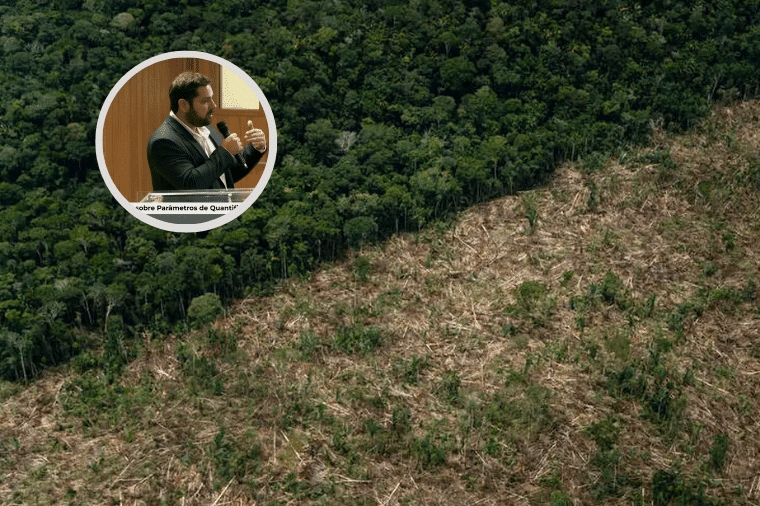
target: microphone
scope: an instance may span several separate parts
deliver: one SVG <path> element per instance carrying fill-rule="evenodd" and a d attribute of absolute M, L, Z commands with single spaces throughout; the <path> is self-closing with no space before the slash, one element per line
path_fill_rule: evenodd
<path fill-rule="evenodd" d="M 225 121 L 221 121 L 217 123 L 217 129 L 225 139 L 230 136 L 230 131 Z M 246 163 L 244 158 L 241 153 L 237 153 L 239 154 L 234 155 L 235 159 L 247 169 L 248 167 Z"/>

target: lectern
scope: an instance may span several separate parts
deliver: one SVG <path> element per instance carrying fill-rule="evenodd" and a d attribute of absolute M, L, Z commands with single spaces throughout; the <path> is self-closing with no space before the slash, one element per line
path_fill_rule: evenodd
<path fill-rule="evenodd" d="M 153 192 L 138 192 L 139 202 L 134 204 L 136 209 L 152 217 L 169 223 L 180 224 L 197 224 L 207 222 L 218 218 L 238 209 L 254 189 L 246 189 L 212 190 L 184 190 Z"/>
<path fill-rule="evenodd" d="M 209 190 L 178 190 L 155 192 L 138 192 L 138 198 L 140 203 L 239 203 L 245 201 L 252 191 L 252 189 Z"/>

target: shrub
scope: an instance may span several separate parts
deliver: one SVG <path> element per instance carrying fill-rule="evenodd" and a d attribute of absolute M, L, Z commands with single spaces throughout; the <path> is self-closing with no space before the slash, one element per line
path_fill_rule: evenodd
<path fill-rule="evenodd" d="M 188 318 L 193 325 L 197 327 L 210 323 L 223 313 L 223 308 L 219 296 L 214 293 L 208 293 L 197 297 L 192 300 L 188 309 Z"/>
<path fill-rule="evenodd" d="M 369 327 L 365 327 L 362 325 L 343 326 L 338 330 L 335 337 L 335 344 L 338 349 L 348 354 L 357 352 L 366 353 L 371 351 L 381 346 L 383 339 L 381 333 L 377 328 Z"/>

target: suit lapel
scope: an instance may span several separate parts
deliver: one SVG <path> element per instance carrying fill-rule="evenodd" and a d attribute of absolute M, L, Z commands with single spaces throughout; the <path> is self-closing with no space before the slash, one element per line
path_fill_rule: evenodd
<path fill-rule="evenodd" d="M 194 153 L 196 158 L 201 161 L 200 163 L 208 158 L 208 157 L 198 141 L 195 139 L 179 121 L 169 116 L 168 120 L 170 125 L 174 132 L 190 150 Z"/>

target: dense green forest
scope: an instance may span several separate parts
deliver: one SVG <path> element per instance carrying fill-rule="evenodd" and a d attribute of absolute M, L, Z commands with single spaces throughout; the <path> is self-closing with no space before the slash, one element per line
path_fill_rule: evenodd
<path fill-rule="evenodd" d="M 264 293 L 283 277 L 303 274 L 346 250 L 448 217 L 464 207 L 540 183 L 563 161 L 582 159 L 590 167 L 604 155 L 647 140 L 653 128 L 687 129 L 707 113 L 712 104 L 756 97 L 760 83 L 760 1 L 684 2 L 668 0 L 646 2 L 569 0 L 492 2 L 431 1 L 268 1 L 253 7 L 245 1 L 182 1 L 175 7 L 164 1 L 61 0 L 53 2 L 1 2 L 0 71 L 3 75 L 0 166 L 0 378 L 22 381 L 105 340 L 104 365 L 117 367 L 130 358 L 130 340 L 144 332 L 164 333 L 184 321 L 194 298 L 213 293 L 224 303 L 250 293 Z M 250 74 L 266 95 L 278 125 L 278 158 L 267 188 L 251 209 L 230 224 L 204 234 L 171 234 L 141 224 L 118 205 L 102 182 L 95 157 L 95 125 L 104 98 L 124 73 L 151 56 L 174 50 L 196 50 L 222 56 Z"/>

